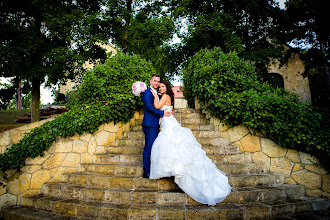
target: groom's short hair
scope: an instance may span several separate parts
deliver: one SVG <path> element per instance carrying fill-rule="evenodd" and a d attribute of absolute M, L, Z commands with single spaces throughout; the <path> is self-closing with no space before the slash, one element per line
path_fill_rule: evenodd
<path fill-rule="evenodd" d="M 160 78 L 160 76 L 156 74 L 154 74 L 151 76 L 151 80 L 153 77 L 157 77 Z"/>

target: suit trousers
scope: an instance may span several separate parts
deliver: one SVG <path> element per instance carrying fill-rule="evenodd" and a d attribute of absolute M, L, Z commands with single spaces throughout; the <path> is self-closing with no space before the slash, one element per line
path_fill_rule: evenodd
<path fill-rule="evenodd" d="M 150 172 L 150 162 L 151 152 L 152 146 L 154 142 L 158 135 L 159 131 L 159 127 L 143 127 L 143 129 L 145 136 L 145 146 L 143 152 L 143 172 L 149 174 Z"/>

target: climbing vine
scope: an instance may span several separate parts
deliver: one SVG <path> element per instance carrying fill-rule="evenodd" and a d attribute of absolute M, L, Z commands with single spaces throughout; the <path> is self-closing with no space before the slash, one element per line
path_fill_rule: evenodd
<path fill-rule="evenodd" d="M 26 158 L 34 158 L 38 156 L 43 156 L 44 152 L 49 148 L 58 136 L 66 137 L 75 135 L 77 133 L 81 134 L 84 132 L 94 133 L 101 124 L 112 121 L 115 123 L 121 122 L 126 123 L 132 117 L 137 109 L 142 107 L 142 102 L 141 97 L 134 96 L 131 91 L 131 85 L 136 81 L 143 81 L 147 83 L 151 75 L 156 73 L 151 64 L 137 56 L 130 56 L 120 53 L 109 59 L 103 64 L 97 65 L 83 76 L 79 85 L 75 90 L 70 93 L 70 98 L 67 106 L 69 110 L 57 117 L 53 120 L 45 123 L 39 127 L 33 129 L 26 135 L 22 139 L 19 143 L 15 144 L 0 156 L 0 168 L 2 171 L 24 167 Z"/>
<path fill-rule="evenodd" d="M 183 79 L 185 87 L 184 94 L 191 106 L 196 95 L 203 108 L 208 109 L 210 113 L 216 117 L 224 120 L 227 125 L 232 126 L 242 124 L 261 132 L 264 135 L 276 141 L 280 146 L 310 153 L 318 157 L 328 169 L 327 161 L 330 155 L 330 129 L 324 115 L 313 111 L 312 106 L 308 103 L 300 102 L 297 96 L 282 89 L 273 89 L 270 85 L 258 82 L 256 76 L 255 70 L 252 64 L 239 58 L 236 53 L 225 54 L 217 47 L 212 50 L 202 50 L 195 54 L 187 63 L 183 71 L 184 75 Z"/>

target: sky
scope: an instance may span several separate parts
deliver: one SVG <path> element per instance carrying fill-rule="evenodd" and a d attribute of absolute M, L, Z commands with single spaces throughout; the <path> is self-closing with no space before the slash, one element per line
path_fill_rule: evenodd
<path fill-rule="evenodd" d="M 41 87 L 41 103 L 44 105 L 53 103 L 55 99 L 55 97 L 52 93 L 52 89 L 48 88 L 45 88 L 44 84 L 42 84 Z M 182 85 L 182 81 L 181 83 L 180 79 L 179 79 L 172 81 L 173 86 L 177 86 Z M 276 0 L 278 1 L 281 8 L 285 8 L 284 3 L 286 0 Z M 0 78 L 0 81 L 1 83 L 8 82 L 8 79 Z"/>

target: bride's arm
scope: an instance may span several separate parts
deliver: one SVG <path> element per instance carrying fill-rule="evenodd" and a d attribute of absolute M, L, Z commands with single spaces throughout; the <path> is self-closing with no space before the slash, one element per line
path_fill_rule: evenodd
<path fill-rule="evenodd" d="M 164 94 L 158 103 L 158 99 L 154 94 L 154 107 L 157 109 L 161 109 L 164 105 L 166 102 L 168 98 L 166 97 L 170 97 L 166 94 Z"/>

